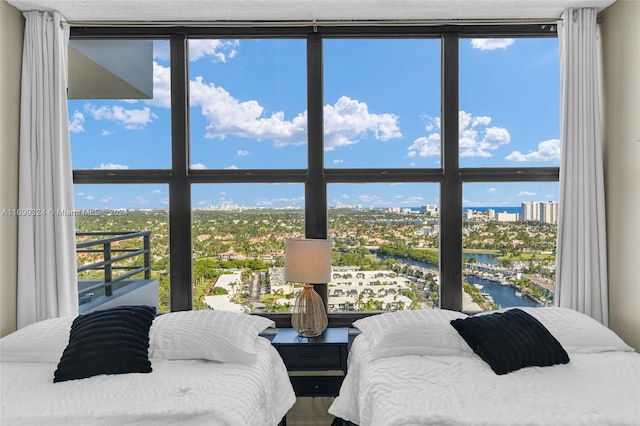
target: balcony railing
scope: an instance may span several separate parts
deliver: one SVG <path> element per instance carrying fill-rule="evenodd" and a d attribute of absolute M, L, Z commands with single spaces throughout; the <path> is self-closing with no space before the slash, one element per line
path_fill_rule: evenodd
<path fill-rule="evenodd" d="M 93 296 L 108 298 L 113 296 L 115 290 L 141 280 L 151 280 L 151 272 L 150 231 L 131 231 L 127 232 L 77 232 L 76 237 L 92 237 L 92 239 L 77 242 L 76 249 L 78 260 L 78 287 L 79 303 L 82 304 L 90 301 Z M 90 263 L 80 264 L 81 257 L 89 257 Z M 91 271 L 99 271 L 92 275 Z"/>

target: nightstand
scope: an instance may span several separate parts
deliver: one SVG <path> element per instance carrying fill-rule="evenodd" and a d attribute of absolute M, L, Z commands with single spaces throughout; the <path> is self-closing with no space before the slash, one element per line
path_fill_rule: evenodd
<path fill-rule="evenodd" d="M 321 336 L 310 338 L 298 336 L 296 330 L 287 328 L 279 330 L 273 339 L 272 344 L 280 354 L 289 373 L 290 379 L 297 397 L 337 396 L 347 370 L 347 360 L 349 345 L 349 333 L 348 328 L 327 328 Z"/>

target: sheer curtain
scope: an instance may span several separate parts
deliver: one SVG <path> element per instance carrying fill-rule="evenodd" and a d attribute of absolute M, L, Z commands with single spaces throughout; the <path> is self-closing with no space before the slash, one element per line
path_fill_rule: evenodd
<path fill-rule="evenodd" d="M 22 65 L 19 179 L 18 255 L 17 322 L 18 328 L 43 319 L 78 314 L 77 278 L 75 252 L 75 221 L 73 215 L 73 189 L 67 107 L 67 46 L 69 38 L 69 26 L 58 13 L 30 11 L 23 13 L 26 19 Z"/>
<path fill-rule="evenodd" d="M 559 219 L 557 248 L 556 305 L 575 309 L 588 315 L 604 324 L 608 325 L 608 296 L 604 186 L 597 69 L 597 47 L 598 27 L 596 21 L 596 9 L 569 9 L 564 12 L 559 28 L 561 75 L 561 150 Z"/>

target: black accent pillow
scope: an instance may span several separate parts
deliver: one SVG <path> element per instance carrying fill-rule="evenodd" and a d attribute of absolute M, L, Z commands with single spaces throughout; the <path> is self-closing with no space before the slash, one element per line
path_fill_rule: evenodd
<path fill-rule="evenodd" d="M 490 314 L 451 320 L 451 324 L 477 355 L 481 357 L 491 368 L 497 374 L 502 375 L 528 366 L 548 366 L 569 363 L 569 356 L 556 338 L 535 318 L 521 309 L 511 309 L 501 313 L 497 312 Z"/>
<path fill-rule="evenodd" d="M 149 339 L 149 331 L 157 310 L 149 306 L 122 306 L 80 315 L 74 319 L 71 328 L 69 342 L 63 353 L 54 375 L 53 382 L 60 382 L 69 380 L 86 378 L 102 374 L 147 373 L 152 371 L 151 364 L 148 357 Z"/>

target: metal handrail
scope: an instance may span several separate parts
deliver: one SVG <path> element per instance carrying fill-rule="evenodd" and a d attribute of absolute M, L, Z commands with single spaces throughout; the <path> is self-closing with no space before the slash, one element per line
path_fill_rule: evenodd
<path fill-rule="evenodd" d="M 105 296 L 113 296 L 113 285 L 132 276 L 143 273 L 146 280 L 151 279 L 150 231 L 124 231 L 118 232 L 98 231 L 96 232 L 78 232 L 75 236 L 109 236 L 104 238 L 76 243 L 76 253 L 103 253 L 102 260 L 78 266 L 77 271 L 81 272 L 95 270 L 101 270 L 104 274 L 104 280 L 78 291 L 79 296 L 104 288 Z M 112 243 L 134 239 L 142 237 L 143 248 L 130 248 L 118 249 L 112 247 Z M 113 265 L 117 262 L 141 255 L 143 256 L 143 265 L 121 266 Z M 122 270 L 128 271 L 114 277 L 113 272 Z M 119 255 L 113 256 L 114 253 L 125 253 Z M 90 247 L 102 246 L 98 249 Z"/>

